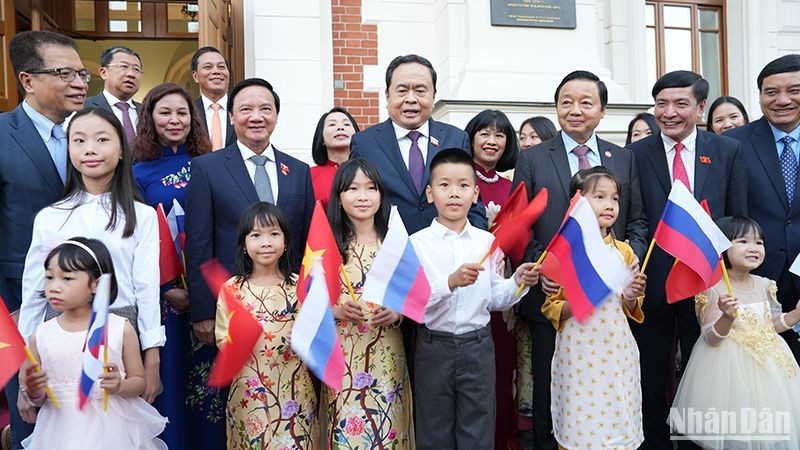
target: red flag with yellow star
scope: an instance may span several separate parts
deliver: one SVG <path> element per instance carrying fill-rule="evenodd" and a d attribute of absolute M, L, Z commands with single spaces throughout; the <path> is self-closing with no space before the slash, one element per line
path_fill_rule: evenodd
<path fill-rule="evenodd" d="M 339 280 L 339 269 L 342 264 L 342 259 L 328 221 L 321 203 L 317 200 L 312 217 L 297 286 L 297 295 L 300 302 L 304 301 L 310 286 L 310 279 L 309 275 L 311 268 L 316 260 L 321 259 L 323 272 L 325 277 L 331 304 L 336 305 L 341 291 Z"/>
<path fill-rule="evenodd" d="M 17 326 L 14 322 L 1 297 L 0 299 L 0 359 L 3 363 L 0 366 L 0 387 L 3 387 L 8 381 L 17 371 L 26 358 L 25 343 L 19 331 Z"/>

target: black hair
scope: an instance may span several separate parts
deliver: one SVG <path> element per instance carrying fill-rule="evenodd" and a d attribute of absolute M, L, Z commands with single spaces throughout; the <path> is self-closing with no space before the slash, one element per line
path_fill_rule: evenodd
<path fill-rule="evenodd" d="M 90 283 L 100 278 L 101 274 L 110 274 L 110 293 L 109 304 L 113 304 L 118 294 L 118 287 L 112 258 L 108 249 L 102 242 L 96 239 L 81 237 L 73 237 L 68 240 L 73 241 L 86 245 L 95 254 L 97 261 L 84 249 L 79 246 L 65 242 L 52 249 L 44 260 L 44 269 L 47 270 L 52 259 L 57 255 L 57 263 L 60 270 L 67 272 L 85 272 L 89 275 Z"/>
<path fill-rule="evenodd" d="M 768 63 L 757 76 L 757 86 L 759 91 L 761 91 L 764 79 L 770 76 L 783 73 L 794 72 L 800 71 L 800 54 L 787 54 Z"/>
<path fill-rule="evenodd" d="M 315 163 L 320 166 L 326 164 L 328 160 L 327 148 L 325 146 L 323 136 L 323 132 L 325 125 L 325 121 L 330 114 L 338 112 L 343 114 L 350 120 L 355 132 L 359 132 L 360 130 L 357 123 L 352 115 L 343 107 L 337 106 L 322 115 L 319 120 L 315 131 L 312 143 L 312 157 Z"/>
<path fill-rule="evenodd" d="M 496 166 L 497 171 L 506 171 L 515 167 L 516 162 L 519 152 L 519 145 L 514 128 L 507 116 L 502 111 L 489 109 L 486 109 L 474 116 L 465 127 L 465 132 L 469 135 L 470 145 L 473 146 L 475 136 L 478 132 L 484 129 L 494 129 L 506 135 L 506 143 L 501 156 L 498 160 Z"/>
<path fill-rule="evenodd" d="M 393 74 L 397 67 L 403 64 L 413 63 L 417 63 L 422 65 L 429 69 L 431 76 L 434 94 L 436 92 L 437 76 L 436 72 L 429 60 L 421 56 L 414 54 L 407 55 L 396 56 L 389 64 L 387 67 L 385 76 L 386 88 L 388 92 L 390 87 Z"/>
<path fill-rule="evenodd" d="M 70 48 L 78 52 L 77 42 L 69 36 L 49 31 L 41 30 L 39 31 L 24 31 L 16 34 L 9 42 L 9 55 L 16 79 L 18 89 L 24 96 L 25 92 L 22 87 L 19 77 L 20 72 L 28 72 L 39 69 L 43 69 L 45 63 L 41 51 L 44 46 L 50 45 Z"/>
<path fill-rule="evenodd" d="M 112 46 L 112 47 L 105 49 L 102 53 L 100 57 L 100 65 L 103 67 L 107 67 L 112 61 L 115 54 L 121 53 L 130 55 L 135 57 L 139 60 L 141 65 L 141 58 L 139 54 L 135 51 L 127 47 L 123 46 Z"/>
<path fill-rule="evenodd" d="M 679 88 L 692 87 L 692 92 L 695 99 L 698 104 L 706 100 L 709 92 L 709 83 L 700 75 L 694 72 L 683 70 L 670 72 L 665 74 L 658 79 L 654 85 L 651 93 L 653 98 L 656 99 L 658 93 L 665 89 L 672 88 Z"/>
<path fill-rule="evenodd" d="M 764 240 L 764 234 L 762 229 L 756 221 L 748 217 L 740 216 L 726 216 L 717 220 L 716 224 L 727 238 L 731 241 L 744 236 L 751 232 L 759 239 Z M 723 258 L 726 268 L 730 268 L 731 266 L 726 249 L 723 253 Z"/>
<path fill-rule="evenodd" d="M 597 84 L 601 107 L 604 111 L 608 103 L 608 91 L 604 82 L 596 75 L 590 71 L 577 70 L 566 75 L 555 90 L 554 99 L 555 104 L 558 106 L 560 90 L 566 83 L 576 80 L 583 80 L 595 82 Z"/>
<path fill-rule="evenodd" d="M 216 53 L 220 54 L 225 62 L 227 68 L 230 70 L 230 65 L 228 61 L 219 49 L 211 46 L 205 46 L 200 48 L 193 54 L 190 65 L 192 73 L 198 70 L 199 59 L 203 54 L 210 53 Z"/>
<path fill-rule="evenodd" d="M 280 114 L 280 100 L 278 95 L 274 90 L 271 84 L 266 80 L 259 78 L 248 78 L 237 83 L 232 90 L 228 98 L 227 109 L 229 113 L 233 112 L 234 99 L 238 95 L 240 91 L 248 87 L 255 86 L 260 86 L 266 88 L 272 95 L 274 99 L 276 114 Z"/>
<path fill-rule="evenodd" d="M 519 130 L 521 132 L 525 125 L 530 125 L 536 133 L 539 138 L 544 141 L 554 138 L 558 132 L 553 122 L 545 116 L 535 116 L 524 120 L 521 124 Z"/>
<path fill-rule="evenodd" d="M 446 163 L 455 164 L 462 164 L 474 168 L 474 162 L 470 154 L 466 152 L 461 148 L 454 147 L 441 150 L 434 156 L 430 164 L 430 170 L 429 185 L 432 183 L 434 170 L 439 166 Z M 475 176 L 473 170 L 473 179 Z"/>
<path fill-rule="evenodd" d="M 278 259 L 278 270 L 288 284 L 293 285 L 292 270 L 295 258 L 291 244 L 291 234 L 288 220 L 280 208 L 275 205 L 265 202 L 258 202 L 249 206 L 240 217 L 237 234 L 237 243 L 235 259 L 235 269 L 236 281 L 241 285 L 254 273 L 254 265 L 253 261 L 246 251 L 246 238 L 256 225 L 264 227 L 273 226 L 280 228 L 284 236 L 284 252 Z"/>
<path fill-rule="evenodd" d="M 570 179 L 570 196 L 574 196 L 577 191 L 579 190 L 583 193 L 589 192 L 593 190 L 601 178 L 605 178 L 609 179 L 616 185 L 617 193 L 620 197 L 622 194 L 621 183 L 618 178 L 610 170 L 604 166 L 596 166 L 586 169 L 580 170 Z"/>
<path fill-rule="evenodd" d="M 356 238 L 352 223 L 342 207 L 340 194 L 348 189 L 360 169 L 374 184 L 380 195 L 380 203 L 375 215 L 373 226 L 380 240 L 384 239 L 388 230 L 389 212 L 389 207 L 386 197 L 386 191 L 379 171 L 371 162 L 362 158 L 355 158 L 347 161 L 340 166 L 333 179 L 331 196 L 327 208 L 327 215 L 335 239 L 344 263 L 347 263 L 347 246 Z"/>
<path fill-rule="evenodd" d="M 743 117 L 745 124 L 749 123 L 749 117 L 743 104 L 737 98 L 730 96 L 721 96 L 714 101 L 710 106 L 708 110 L 707 121 L 707 131 L 714 133 L 713 126 L 713 112 L 720 106 L 727 103 L 734 105 L 739 110 Z"/>
<path fill-rule="evenodd" d="M 654 115 L 650 113 L 646 112 L 642 112 L 637 114 L 629 123 L 627 131 L 627 135 L 625 145 L 626 147 L 632 143 L 632 136 L 633 128 L 636 122 L 640 120 L 644 121 L 647 125 L 650 130 L 652 135 L 660 134 L 660 130 L 657 123 Z"/>
<path fill-rule="evenodd" d="M 132 171 L 132 156 L 125 139 L 122 125 L 113 112 L 100 107 L 90 107 L 77 112 L 70 121 L 67 131 L 69 137 L 75 123 L 84 116 L 93 115 L 103 119 L 111 125 L 117 135 L 121 149 L 121 160 L 119 160 L 107 189 L 110 194 L 110 202 L 109 221 L 105 229 L 114 230 L 120 221 L 124 221 L 123 238 L 127 238 L 133 235 L 137 222 L 135 207 L 135 201 L 142 202 L 141 195 L 135 183 Z M 65 199 L 85 195 L 85 186 L 81 174 L 68 157 L 66 182 L 61 201 L 55 204 L 56 208 Z M 81 198 L 72 209 L 83 203 Z"/>

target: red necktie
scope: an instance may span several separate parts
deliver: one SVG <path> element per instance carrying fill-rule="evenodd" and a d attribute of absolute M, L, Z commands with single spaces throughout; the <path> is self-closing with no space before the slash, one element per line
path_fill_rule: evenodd
<path fill-rule="evenodd" d="M 673 182 L 678 180 L 682 181 L 689 191 L 692 192 L 692 188 L 689 179 L 687 171 L 683 161 L 681 157 L 681 151 L 685 148 L 684 144 L 679 142 L 674 145 L 675 152 L 672 169 L 673 175 Z"/>

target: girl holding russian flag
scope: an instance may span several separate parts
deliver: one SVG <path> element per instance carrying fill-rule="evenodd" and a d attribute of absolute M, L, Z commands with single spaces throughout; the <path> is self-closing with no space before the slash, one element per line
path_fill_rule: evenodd
<path fill-rule="evenodd" d="M 93 316 L 92 304 L 101 274 L 110 274 L 110 304 L 116 299 L 118 288 L 111 256 L 106 246 L 98 240 L 74 237 L 53 249 L 44 260 L 45 279 L 43 297 L 60 315 L 38 326 L 29 343 L 35 358 L 41 362 L 41 372 L 34 366 L 27 367 L 23 382 L 27 401 L 40 408 L 38 414 L 31 409 L 21 409 L 24 420 L 36 423 L 34 431 L 22 444 L 25 449 L 101 450 L 110 447 L 133 450 L 167 449 L 166 445 L 156 438 L 164 428 L 167 420 L 140 397 L 145 388 L 144 370 L 136 333 L 127 319 L 109 313 L 106 328 L 108 347 L 108 361 L 96 384 L 90 381 L 86 403 L 79 410 L 79 394 L 88 376 L 82 368 L 84 347 Z M 45 397 L 44 387 L 48 383 L 60 404 L 58 408 Z M 103 411 L 103 390 L 108 392 L 108 409 Z"/>
<path fill-rule="evenodd" d="M 579 191 L 590 203 L 597 217 L 601 233 L 607 246 L 615 250 L 620 259 L 637 274 L 620 295 L 613 295 L 597 306 L 592 315 L 580 323 L 573 316 L 563 289 L 548 297 L 542 307 L 542 312 L 558 331 L 551 371 L 551 408 L 555 438 L 561 447 L 569 450 L 618 449 L 637 449 L 643 442 L 639 352 L 627 319 L 640 323 L 644 320 L 642 309 L 646 275 L 638 273 L 638 260 L 629 245 L 614 238 L 612 227 L 619 211 L 620 182 L 606 167 L 598 166 L 580 171 L 572 178 L 570 185 L 571 195 Z"/>
<path fill-rule="evenodd" d="M 328 206 L 328 217 L 344 263 L 345 279 L 351 286 L 342 285 L 338 303 L 333 308 L 347 365 L 341 392 L 322 386 L 322 414 L 325 419 L 327 439 L 333 448 L 378 448 L 413 449 L 412 430 L 411 392 L 401 330 L 398 326 L 402 316 L 387 308 L 376 305 L 361 297 L 361 289 L 388 228 L 389 210 L 383 183 L 376 167 L 365 159 L 357 158 L 348 161 L 339 167 L 333 181 L 333 189 Z"/>

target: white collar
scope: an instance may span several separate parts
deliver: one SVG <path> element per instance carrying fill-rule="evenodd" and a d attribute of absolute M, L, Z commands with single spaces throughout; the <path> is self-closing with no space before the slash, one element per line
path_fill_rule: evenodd
<path fill-rule="evenodd" d="M 115 107 L 116 104 L 122 101 L 108 91 L 104 89 L 103 92 L 104 97 L 111 107 Z M 131 98 L 130 100 L 123 102 L 128 104 L 130 109 L 136 110 L 136 106 Z"/>
<path fill-rule="evenodd" d="M 253 156 L 259 155 L 256 153 L 241 142 L 242 141 L 237 140 L 237 145 L 243 160 L 247 161 Z M 274 163 L 276 162 L 274 148 L 270 142 L 261 154 L 261 155 L 266 156 L 268 160 Z"/>
<path fill-rule="evenodd" d="M 688 150 L 691 152 L 693 152 L 695 148 L 695 144 L 697 136 L 697 127 L 695 126 L 690 134 L 680 142 L 684 144 L 684 150 Z M 667 136 L 661 131 L 661 137 L 664 143 L 666 151 L 672 151 L 677 143 L 678 142 Z"/>
<path fill-rule="evenodd" d="M 395 122 L 391 121 L 395 133 L 397 141 L 407 136 L 410 131 L 417 131 L 423 136 L 427 138 L 430 136 L 429 131 L 429 121 L 425 121 L 420 127 L 414 130 L 405 129 Z"/>
<path fill-rule="evenodd" d="M 203 94 L 201 94 L 201 99 L 204 107 L 202 111 L 207 111 L 211 106 L 214 102 Z M 227 112 L 227 104 L 228 94 L 224 94 L 217 103 L 221 106 L 220 110 Z"/>

